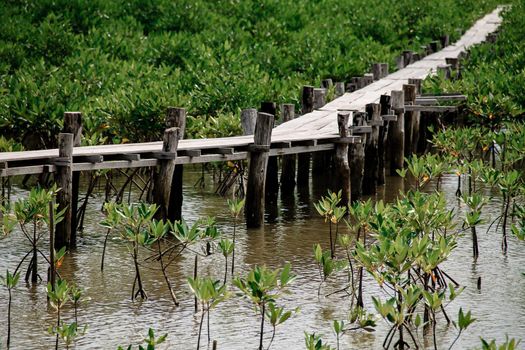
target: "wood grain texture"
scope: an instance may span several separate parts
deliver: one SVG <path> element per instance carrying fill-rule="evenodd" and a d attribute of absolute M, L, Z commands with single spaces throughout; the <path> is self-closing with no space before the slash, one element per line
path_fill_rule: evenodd
<path fill-rule="evenodd" d="M 58 206 L 58 210 L 61 211 L 65 209 L 64 213 L 63 220 L 56 225 L 55 242 L 55 247 L 57 250 L 63 247 L 69 248 L 71 240 L 71 236 L 73 219 L 72 203 L 73 189 L 72 185 L 73 177 L 72 167 L 73 157 L 74 134 L 70 133 L 60 133 L 58 138 L 59 152 L 59 157 L 69 160 L 66 165 L 56 166 L 55 180 L 60 190 L 57 194 L 56 199 Z"/>

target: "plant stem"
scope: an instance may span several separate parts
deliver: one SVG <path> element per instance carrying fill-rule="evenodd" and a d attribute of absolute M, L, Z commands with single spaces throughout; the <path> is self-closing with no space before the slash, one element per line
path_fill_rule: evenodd
<path fill-rule="evenodd" d="M 59 300 L 58 299 L 57 308 L 57 326 L 56 333 L 57 331 L 55 345 L 55 350 L 58 350 L 58 342 L 59 340 L 58 329 L 60 326 L 60 305 L 61 301 Z"/>
<path fill-rule="evenodd" d="M 334 258 L 334 249 L 333 245 L 332 230 L 332 224 L 330 220 L 329 223 L 329 229 L 330 241 L 331 257 L 332 258 Z"/>
<path fill-rule="evenodd" d="M 54 233 L 54 206 L 53 201 L 49 201 L 49 218 L 50 248 L 50 280 L 52 291 L 56 290 L 55 289 L 56 275 L 55 256 L 55 251 L 54 244 L 55 240 Z"/>
<path fill-rule="evenodd" d="M 202 328 L 204 317 L 204 307 L 203 307 L 201 315 L 201 319 L 200 321 L 198 337 L 197 350 L 199 350 L 200 346 L 200 342 L 201 336 Z"/>
<path fill-rule="evenodd" d="M 259 350 L 263 350 L 263 345 L 264 327 L 265 309 L 265 302 L 263 302 L 261 308 L 261 320 L 260 335 L 260 339 Z"/>
<path fill-rule="evenodd" d="M 105 240 L 104 240 L 102 256 L 101 261 L 101 271 L 105 270 L 104 269 L 105 254 L 106 250 L 107 243 L 109 235 L 111 231 L 112 230 L 108 228 L 108 229 L 105 236 Z"/>
<path fill-rule="evenodd" d="M 273 326 L 273 330 L 271 339 L 268 346 L 266 350 L 269 350 L 273 342 L 275 336 L 276 330 L 276 326 Z"/>
<path fill-rule="evenodd" d="M 173 301 L 176 306 L 180 305 L 179 304 L 174 291 L 171 285 L 171 283 L 166 272 L 166 266 L 164 265 L 162 252 L 161 249 L 160 240 L 157 240 L 157 242 L 159 254 L 160 263 L 162 272 L 169 290 Z"/>
<path fill-rule="evenodd" d="M 207 306 L 207 331 L 208 341 L 208 345 L 210 342 L 210 312 L 209 311 L 210 305 L 208 301 Z"/>
<path fill-rule="evenodd" d="M 36 283 L 38 279 L 38 273 L 37 266 L 38 268 L 37 257 L 37 245 L 36 247 L 37 241 L 36 234 L 37 228 L 36 224 L 37 225 L 36 221 L 37 220 L 33 221 L 33 254 L 32 275 L 31 282 Z"/>
<path fill-rule="evenodd" d="M 194 261 L 194 268 L 193 279 L 195 280 L 197 279 L 198 269 L 198 256 L 196 253 Z M 195 295 L 194 300 L 195 307 L 194 305 L 195 314 L 198 310 L 197 298 Z"/>
<path fill-rule="evenodd" d="M 473 226 L 471 228 L 473 243 L 473 255 L 475 259 L 477 259 L 479 255 L 478 239 L 477 236 L 476 228 L 477 227 Z"/>
<path fill-rule="evenodd" d="M 503 223 L 502 225 L 503 233 L 502 248 L 504 253 L 506 254 L 508 245 L 507 244 L 507 239 L 506 228 L 507 224 L 508 212 L 510 204 L 510 196 L 511 195 L 507 194 L 505 200 L 505 208 L 503 218 Z"/>
<path fill-rule="evenodd" d="M 237 218 L 235 217 L 234 216 L 233 234 L 233 244 L 232 259 L 231 274 L 233 278 L 234 272 L 235 258 L 236 234 L 236 224 Z"/>
<path fill-rule="evenodd" d="M 228 263 L 227 256 L 225 256 L 225 267 L 224 280 L 223 285 L 226 285 L 227 277 L 228 267 Z"/>
<path fill-rule="evenodd" d="M 9 350 L 10 346 L 10 342 L 11 324 L 11 307 L 12 297 L 11 288 L 8 288 L 8 294 L 9 292 L 8 299 L 8 322 L 7 341 L 7 349 Z"/>

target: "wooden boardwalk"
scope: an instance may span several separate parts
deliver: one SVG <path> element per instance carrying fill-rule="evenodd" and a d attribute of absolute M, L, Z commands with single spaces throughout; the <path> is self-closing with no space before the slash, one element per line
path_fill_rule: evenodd
<path fill-rule="evenodd" d="M 380 95 L 389 94 L 394 90 L 401 90 L 410 78 L 423 79 L 437 72 L 438 67 L 445 65 L 450 58 L 457 59 L 471 46 L 485 41 L 488 35 L 496 31 L 501 22 L 500 12 L 503 8 L 498 8 L 491 13 L 480 19 L 463 35 L 459 41 L 443 49 L 405 67 L 352 93 L 347 93 L 312 112 L 277 126 L 272 130 L 270 156 L 313 152 L 334 149 L 334 140 L 339 138 L 337 119 L 338 111 L 347 110 L 364 111 L 366 104 L 379 102 Z M 103 169 L 146 167 L 157 165 L 160 159 L 157 155 L 162 149 L 162 142 L 151 142 L 149 143 L 139 143 L 78 147 L 73 148 L 73 171 L 85 171 Z M 253 142 L 253 136 L 239 136 L 234 137 L 207 139 L 191 139 L 178 141 L 176 164 L 190 164 L 232 160 L 240 160 L 249 158 L 249 147 Z M 0 153 L 0 177 L 55 172 L 59 149 L 54 149 L 44 150 Z"/>

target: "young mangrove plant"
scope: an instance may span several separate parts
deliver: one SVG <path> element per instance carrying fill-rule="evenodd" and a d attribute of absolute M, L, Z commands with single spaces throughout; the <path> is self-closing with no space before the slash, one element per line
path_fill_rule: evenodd
<path fill-rule="evenodd" d="M 102 223 L 108 228 L 113 229 L 117 228 L 112 225 L 117 224 L 122 237 L 130 246 L 130 254 L 132 258 L 135 270 L 135 276 L 132 289 L 131 299 L 133 300 L 140 296 L 142 300 L 147 299 L 147 295 L 142 283 L 139 261 L 139 248 L 145 246 L 150 246 L 156 239 L 151 235 L 150 226 L 154 216 L 158 208 L 155 204 L 138 203 L 140 204 L 122 204 L 111 206 L 105 208 L 112 210 L 122 217 L 117 221 L 106 221 Z"/>
<path fill-rule="evenodd" d="M 43 238 L 50 228 L 50 217 L 49 208 L 53 208 L 54 212 L 52 216 L 54 219 L 54 224 L 58 223 L 62 220 L 65 209 L 60 212 L 57 211 L 58 205 L 49 205 L 54 199 L 58 191 L 56 186 L 48 190 L 39 188 L 35 188 L 31 190 L 27 198 L 17 200 L 14 204 L 14 209 L 12 214 L 4 215 L 3 220 L 4 223 L 3 228 L 6 233 L 15 228 L 13 222 L 17 222 L 23 234 L 27 239 L 31 245 L 31 249 L 21 260 L 15 270 L 15 274 L 27 258 L 31 256 L 30 261 L 25 276 L 25 281 L 28 282 L 31 278 L 31 282 L 36 283 L 39 277 L 38 270 L 38 255 L 40 255 L 50 264 L 48 257 L 40 250 L 40 244 Z M 2 212 L 7 213 L 8 211 L 5 207 Z"/>
<path fill-rule="evenodd" d="M 231 215 L 233 219 L 233 243 L 232 260 L 231 271 L 232 277 L 234 273 L 235 259 L 235 252 L 236 232 L 237 222 L 244 206 L 245 199 L 237 199 L 235 198 L 231 200 L 228 198 L 227 202 L 229 209 Z"/>
<path fill-rule="evenodd" d="M 225 270 L 223 284 L 226 284 L 227 279 L 228 267 L 228 255 L 233 254 L 234 248 L 234 244 L 231 240 L 227 239 L 221 239 L 218 244 L 218 247 L 225 259 Z"/>
<path fill-rule="evenodd" d="M 0 276 L 0 284 L 6 287 L 8 291 L 7 312 L 7 342 L 6 344 L 7 350 L 9 350 L 10 346 L 11 334 L 11 314 L 12 294 L 12 290 L 17 286 L 20 276 L 20 272 L 13 274 L 11 274 L 8 269 L 5 276 Z"/>
<path fill-rule="evenodd" d="M 188 278 L 187 280 L 191 290 L 200 303 L 201 309 L 201 315 L 199 327 L 197 346 L 197 350 L 200 349 L 200 343 L 203 323 L 205 315 L 207 315 L 207 330 L 208 342 L 209 344 L 211 339 L 210 330 L 210 310 L 214 308 L 228 297 L 228 293 L 225 285 L 221 284 L 219 280 L 215 280 L 215 281 L 208 277 L 199 277 L 195 278 Z"/>
<path fill-rule="evenodd" d="M 325 343 L 323 343 L 323 341 L 320 335 L 316 335 L 315 333 L 309 333 L 305 332 L 305 344 L 306 350 L 335 350 L 335 348 L 334 348 L 329 345 Z"/>
<path fill-rule="evenodd" d="M 328 195 L 322 198 L 318 203 L 314 203 L 314 206 L 319 214 L 326 220 L 324 221 L 329 223 L 329 228 L 330 248 L 331 258 L 334 258 L 335 254 L 335 245 L 336 241 L 333 236 L 332 227 L 334 221 L 332 220 L 334 213 L 335 209 L 341 200 L 342 190 L 337 193 L 328 191 Z M 344 214 L 342 212 L 341 218 Z M 341 212 L 338 213 L 341 214 Z"/>
<path fill-rule="evenodd" d="M 75 325 L 78 325 L 78 309 L 81 298 L 82 298 L 83 290 L 75 284 L 72 284 L 69 289 L 69 297 L 73 304 L 74 312 Z"/>
<path fill-rule="evenodd" d="M 165 334 L 157 338 L 155 336 L 154 330 L 151 328 L 149 328 L 147 337 L 143 339 L 143 343 L 147 346 L 145 347 L 139 344 L 138 349 L 141 350 L 155 350 L 155 346 L 163 343 L 166 341 L 168 334 Z M 124 349 L 128 350 L 132 350 L 133 346 L 129 345 Z M 123 346 L 119 346 L 116 350 L 124 350 Z"/>
<path fill-rule="evenodd" d="M 474 259 L 477 259 L 479 255 L 478 237 L 477 236 L 476 225 L 482 223 L 481 214 L 482 208 L 488 203 L 489 199 L 486 197 L 478 193 L 473 193 L 471 196 L 463 195 L 462 199 L 469 209 L 469 211 L 465 217 L 464 224 L 464 228 L 470 228 L 472 234 L 473 250 L 473 255 Z"/>
<path fill-rule="evenodd" d="M 321 281 L 318 288 L 318 296 L 320 296 L 321 287 L 331 275 L 345 268 L 347 263 L 347 260 L 339 260 L 332 258 L 330 251 L 323 251 L 320 244 L 314 245 L 314 258 L 317 263 L 319 273 Z"/>
<path fill-rule="evenodd" d="M 60 279 L 56 281 L 55 287 L 48 283 L 47 288 L 47 295 L 49 299 L 51 306 L 56 310 L 57 314 L 56 327 L 50 328 L 50 333 L 56 334 L 55 350 L 58 350 L 59 334 L 57 331 L 60 329 L 62 323 L 61 318 L 61 309 L 69 300 L 70 287 L 66 280 Z"/>
<path fill-rule="evenodd" d="M 456 337 L 451 344 L 448 350 L 452 349 L 452 348 L 461 335 L 463 331 L 467 329 L 475 320 L 472 316 L 470 310 L 466 313 L 463 312 L 462 308 L 460 308 L 458 315 L 458 320 L 453 322 L 454 327 L 458 330 L 458 333 Z"/>
<path fill-rule="evenodd" d="M 63 323 L 59 326 L 53 327 L 51 330 L 52 334 L 56 334 L 57 337 L 62 340 L 66 348 L 66 349 L 70 349 L 71 345 L 73 345 L 75 341 L 79 336 L 83 336 L 87 330 L 87 324 L 81 329 L 78 328 L 78 323 L 74 322 L 70 324 Z"/>
<path fill-rule="evenodd" d="M 295 280 L 295 276 L 291 274 L 291 265 L 287 262 L 282 269 L 271 270 L 265 266 L 256 266 L 250 271 L 246 277 L 237 277 L 233 279 L 233 284 L 240 290 L 242 294 L 254 304 L 256 310 L 260 312 L 261 318 L 260 337 L 258 350 L 263 350 L 264 328 L 264 322 L 266 315 L 266 309 L 269 303 L 275 303 L 278 298 L 283 294 L 289 293 L 288 288 L 289 284 Z"/>
<path fill-rule="evenodd" d="M 518 346 L 521 342 L 521 340 L 517 340 L 514 338 L 509 339 L 507 334 L 505 342 L 502 343 L 498 345 L 494 339 L 489 342 L 483 338 L 481 338 L 481 341 L 482 345 L 481 350 L 514 350 L 518 349 Z"/>
<path fill-rule="evenodd" d="M 267 350 L 269 350 L 272 344 L 275 337 L 276 331 L 277 326 L 282 324 L 288 320 L 293 314 L 299 312 L 299 308 L 292 310 L 285 311 L 284 307 L 277 307 L 274 303 L 270 302 L 267 304 L 266 317 L 270 323 L 272 327 L 272 336 L 268 345 Z"/>

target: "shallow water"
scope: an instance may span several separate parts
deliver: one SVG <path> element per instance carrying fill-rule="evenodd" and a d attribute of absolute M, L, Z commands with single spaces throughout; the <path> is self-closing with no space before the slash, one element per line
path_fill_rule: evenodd
<path fill-rule="evenodd" d="M 85 300 L 79 309 L 79 324 L 88 324 L 88 333 L 78 340 L 75 349 L 115 349 L 119 345 L 137 344 L 151 326 L 160 334 L 168 333 L 168 340 L 160 349 L 196 349 L 199 314 L 194 314 L 193 299 L 184 279 L 192 275 L 194 254 L 186 253 L 170 267 L 169 272 L 182 305 L 174 307 L 160 272 L 145 267 L 142 274 L 149 299 L 144 302 L 131 302 L 130 297 L 134 275 L 126 244 L 115 237 L 108 244 L 104 273 L 100 273 L 100 261 L 105 230 L 97 224 L 103 218 L 100 209 L 103 198 L 102 194 L 91 200 L 86 218 L 85 233 L 79 240 L 77 249 L 69 254 L 60 270 L 61 276 L 85 289 Z M 329 297 L 323 296 L 343 285 L 345 276 L 339 281 L 329 281 L 322 289 L 321 298 L 317 297 L 319 278 L 311 247 L 318 242 L 328 247 L 327 228 L 314 211 L 312 203 L 325 193 L 324 188 L 314 186 L 308 202 L 302 194 L 286 200 L 279 199 L 279 219 L 261 229 L 247 231 L 241 224 L 237 235 L 236 272 L 243 272 L 255 264 L 265 264 L 271 267 L 279 267 L 286 261 L 292 262 L 293 271 L 298 277 L 291 287 L 292 294 L 285 297 L 280 304 L 291 308 L 300 307 L 299 313 L 277 329 L 272 349 L 304 349 L 304 331 L 323 334 L 323 339 L 335 346 L 335 338 L 331 331 L 332 321 L 346 319 L 349 306 L 347 300 L 336 295 Z M 470 310 L 477 320 L 456 343 L 455 349 L 466 349 L 480 346 L 479 335 L 488 338 L 525 337 L 525 258 L 525 245 L 510 237 L 508 256 L 503 256 L 500 249 L 501 233 L 488 232 L 486 223 L 478 228 L 480 256 L 476 263 L 472 259 L 470 234 L 460 238 L 458 247 L 444 266 L 446 271 L 467 289 L 447 308 L 449 315 L 456 315 L 459 308 Z M 12 349 L 49 349 L 54 347 L 54 339 L 46 330 L 54 324 L 55 314 L 47 305 L 44 282 L 32 287 L 21 281 L 14 293 L 12 316 Z M 211 311 L 211 339 L 218 340 L 218 349 L 256 349 L 258 345 L 259 318 L 246 300 L 234 297 Z M 208 177 L 205 191 L 195 190 L 193 186 L 199 173 L 186 171 L 183 215 L 190 223 L 203 216 L 215 216 L 225 235 L 231 236 L 231 223 L 224 199 L 213 194 L 213 185 Z M 377 330 L 372 333 L 361 331 L 346 333 L 341 340 L 341 349 L 379 349 L 388 329 L 384 321 L 378 320 Z M 13 270 L 18 262 L 29 249 L 20 232 L 15 232 L 9 237 L 0 241 L 0 271 Z M 199 260 L 199 273 L 223 279 L 225 259 L 219 254 Z M 447 349 L 456 335 L 456 330 L 440 321 L 437 338 L 439 348 Z M 375 197 L 391 200 L 404 185 L 400 179 L 391 178 Z M 452 208 L 462 209 L 455 196 L 456 177 L 444 177 L 442 187 Z M 0 287 L 0 336 L 5 343 L 7 290 Z M 364 287 L 366 307 L 372 312 L 371 296 L 380 294 L 376 283 L 367 276 Z M 501 202 L 495 193 L 494 198 L 483 212 L 494 219 L 499 215 Z M 68 306 L 63 313 L 64 321 L 73 322 L 73 310 Z M 267 323 L 265 345 L 270 341 L 271 331 Z M 26 191 L 14 188 L 14 196 L 24 196 Z M 429 347 L 433 347 L 431 338 L 421 336 Z M 478 277 L 482 278 L 481 291 L 476 288 Z M 202 342 L 206 344 L 206 331 L 204 327 Z"/>

